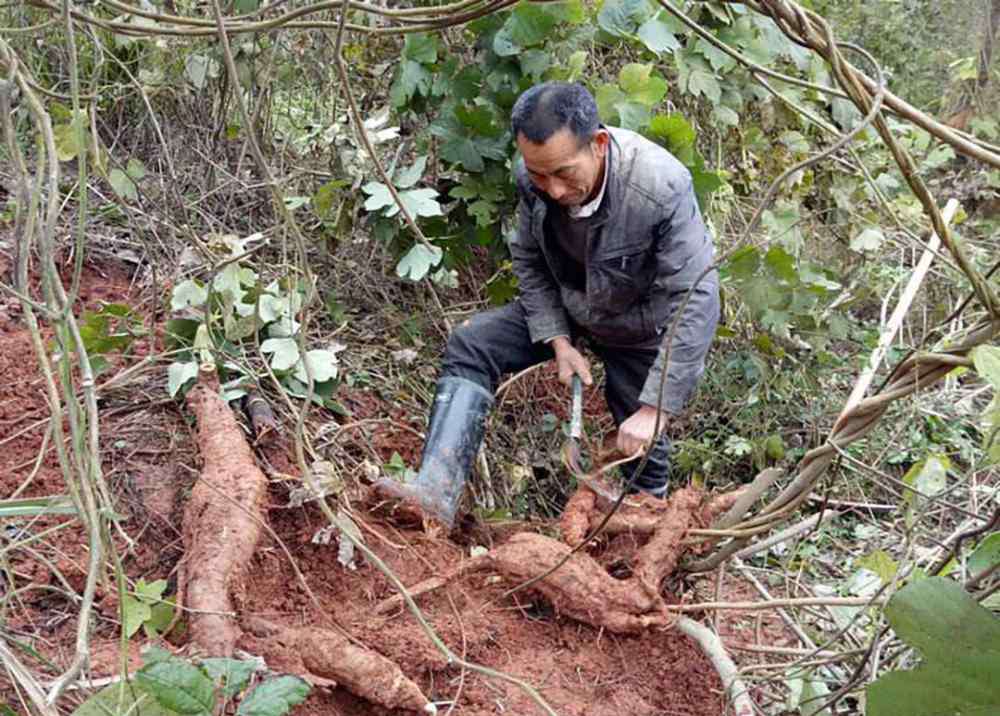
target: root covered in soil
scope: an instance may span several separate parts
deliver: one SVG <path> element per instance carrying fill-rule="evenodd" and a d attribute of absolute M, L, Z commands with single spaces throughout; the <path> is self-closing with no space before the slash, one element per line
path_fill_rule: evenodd
<path fill-rule="evenodd" d="M 209 656 L 231 656 L 239 635 L 235 611 L 240 599 L 248 565 L 253 556 L 261 534 L 263 521 L 262 509 L 268 481 L 259 468 L 232 411 L 219 395 L 219 384 L 214 370 L 202 369 L 198 384 L 188 392 L 187 403 L 197 419 L 198 431 L 197 439 L 203 466 L 185 509 L 183 522 L 185 551 L 182 590 L 184 606 L 190 610 L 189 624 L 192 641 Z"/>

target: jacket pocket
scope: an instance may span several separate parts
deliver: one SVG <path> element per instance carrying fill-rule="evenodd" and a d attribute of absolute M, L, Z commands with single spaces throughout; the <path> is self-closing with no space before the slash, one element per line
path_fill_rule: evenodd
<path fill-rule="evenodd" d="M 631 253 L 622 253 L 611 256 L 606 255 L 593 263 L 591 275 L 590 298 L 596 308 L 613 313 L 624 312 L 641 300 L 645 300 L 652 287 L 652 281 L 655 271 L 655 262 L 651 261 L 648 249 L 633 247 Z"/>

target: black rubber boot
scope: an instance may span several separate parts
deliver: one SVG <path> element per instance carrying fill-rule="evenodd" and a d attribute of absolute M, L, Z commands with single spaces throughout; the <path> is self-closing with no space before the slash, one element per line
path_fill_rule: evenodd
<path fill-rule="evenodd" d="M 379 480 L 376 486 L 378 490 L 387 496 L 400 499 L 412 506 L 417 507 L 424 517 L 434 517 L 449 527 L 453 525 L 465 482 L 477 455 L 483 436 L 486 418 L 494 401 L 493 395 L 478 383 L 458 376 L 447 376 L 439 379 L 431 412 L 419 473 L 412 482 L 404 484 L 388 478 Z"/>
<path fill-rule="evenodd" d="M 630 492 L 642 491 L 657 497 L 666 498 L 668 491 L 668 484 L 671 472 L 670 461 L 670 454 L 671 446 L 669 438 L 665 435 L 661 435 L 649 452 L 649 457 L 641 474 L 637 475 L 631 484 Z M 626 484 L 643 458 L 621 465 L 621 471 Z"/>

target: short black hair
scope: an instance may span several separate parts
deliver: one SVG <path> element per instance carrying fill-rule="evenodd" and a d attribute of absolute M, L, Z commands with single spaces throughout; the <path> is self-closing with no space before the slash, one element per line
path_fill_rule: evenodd
<path fill-rule="evenodd" d="M 563 128 L 569 128 L 581 146 L 592 138 L 600 126 L 597 104 L 591 94 L 581 83 L 547 82 L 532 87 L 519 96 L 512 109 L 511 124 L 515 138 L 520 134 L 535 144 L 542 144 Z"/>

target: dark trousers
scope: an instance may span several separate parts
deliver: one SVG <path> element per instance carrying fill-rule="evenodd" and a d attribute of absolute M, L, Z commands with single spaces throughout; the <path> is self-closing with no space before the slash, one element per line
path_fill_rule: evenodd
<path fill-rule="evenodd" d="M 477 314 L 455 328 L 449 339 L 441 371 L 442 376 L 459 376 L 477 383 L 494 393 L 503 375 L 522 370 L 555 357 L 551 345 L 531 342 L 524 310 L 519 300 L 505 306 Z M 615 423 L 619 425 L 640 408 L 639 396 L 650 368 L 657 356 L 658 348 L 630 348 L 603 346 L 589 339 L 587 344 L 605 366 L 605 396 Z M 643 471 L 632 480 L 633 488 L 659 495 L 665 494 L 670 472 L 669 453 L 671 444 L 664 434 L 655 442 Z M 638 460 L 622 465 L 623 474 L 628 479 L 638 465 Z"/>

